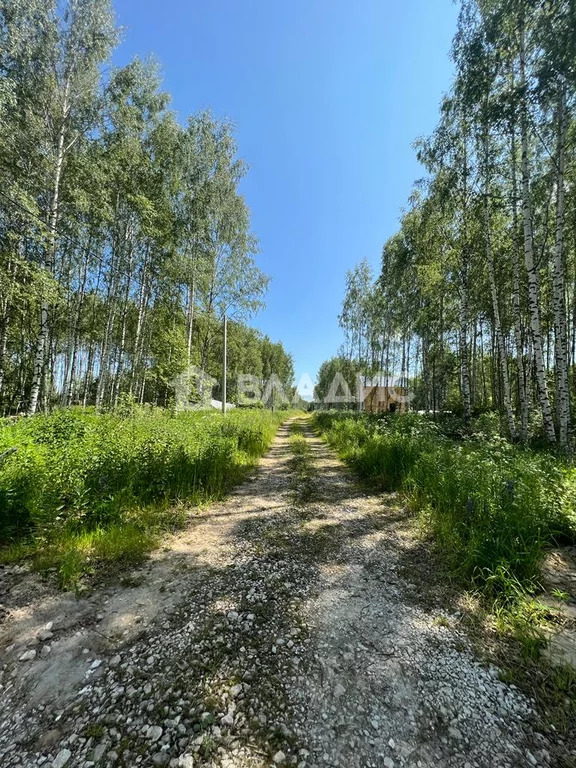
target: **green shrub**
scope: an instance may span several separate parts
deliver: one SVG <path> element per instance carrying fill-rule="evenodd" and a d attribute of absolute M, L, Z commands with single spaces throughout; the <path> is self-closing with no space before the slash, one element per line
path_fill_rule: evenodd
<path fill-rule="evenodd" d="M 494 433 L 495 421 L 489 416 L 480 420 L 478 436 L 458 441 L 447 439 L 430 419 L 413 414 L 380 417 L 363 414 L 324 412 L 315 416 L 315 423 L 348 464 L 373 485 L 386 490 L 405 490 L 413 508 L 420 513 L 425 524 L 447 555 L 455 573 L 496 598 L 515 595 L 518 583 L 528 592 L 536 586 L 541 562 L 546 547 L 557 541 L 574 541 L 576 536 L 576 470 L 556 456 L 513 445 L 499 438 L 489 437 Z"/>
<path fill-rule="evenodd" d="M 15 545 L 26 541 L 46 546 L 47 560 L 57 561 L 72 574 L 91 557 L 103 559 L 106 552 L 128 552 L 139 541 L 145 550 L 150 544 L 137 513 L 147 520 L 147 529 L 166 521 L 165 506 L 180 500 L 190 503 L 198 503 L 220 496 L 243 476 L 256 459 L 264 453 L 286 413 L 261 410 L 233 411 L 225 415 L 215 412 L 188 412 L 175 415 L 159 409 L 141 408 L 133 404 L 114 413 L 98 414 L 92 409 L 66 409 L 52 414 L 6 422 L 0 428 L 0 454 L 12 447 L 18 449 L 0 462 L 0 545 Z M 157 509 L 156 519 L 148 512 Z M 67 584 L 72 577 L 62 577 Z"/>
<path fill-rule="evenodd" d="M 499 589 L 493 574 L 506 574 L 529 585 L 537 579 L 544 547 L 569 529 L 569 521 L 562 508 L 562 474 L 548 457 L 522 451 L 502 441 L 494 441 L 483 445 L 446 446 L 424 453 L 413 469 L 409 481 L 416 507 L 424 513 L 430 529 L 450 555 L 455 568 L 474 581 L 487 584 L 491 590 Z"/>

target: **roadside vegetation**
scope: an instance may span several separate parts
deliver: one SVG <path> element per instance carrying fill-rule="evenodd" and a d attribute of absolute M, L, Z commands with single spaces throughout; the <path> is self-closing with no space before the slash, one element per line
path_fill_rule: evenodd
<path fill-rule="evenodd" d="M 574 21 L 570 3 L 493 2 L 462 1 L 451 53 L 455 78 L 440 107 L 436 130 L 414 143 L 422 171 L 401 217 L 399 230 L 383 244 L 379 265 L 365 258 L 348 272 L 339 319 L 344 338 L 340 349 L 320 366 L 315 399 L 325 407 L 357 402 L 367 411 L 403 410 L 406 395 L 412 409 L 435 417 L 318 412 L 314 425 L 369 487 L 398 493 L 435 543 L 433 575 L 442 587 L 451 580 L 460 596 L 479 606 L 480 624 L 519 641 L 520 652 L 504 642 L 515 681 L 553 709 L 574 700 L 574 670 L 547 664 L 540 654 L 550 634 L 573 628 L 574 583 L 567 578 L 555 595 L 542 573 L 549 571 L 548 549 L 576 541 L 576 488 L 574 410 L 576 398 L 576 240 L 568 235 L 574 212 L 576 168 L 571 144 L 576 126 Z M 541 680 L 542 692 L 533 691 L 534 680 Z"/>
<path fill-rule="evenodd" d="M 435 130 L 414 144 L 422 170 L 401 217 L 399 230 L 383 246 L 377 271 L 372 270 L 376 253 L 348 272 L 339 320 L 345 339 L 337 355 L 323 362 L 318 375 L 317 400 L 338 403 L 343 392 L 364 401 L 377 376 L 409 390 L 413 410 L 458 414 L 467 433 L 478 414 L 500 418 L 499 433 L 512 441 L 532 445 L 535 438 L 568 454 L 574 450 L 573 407 L 576 396 L 576 292 L 574 288 L 576 240 L 573 236 L 576 171 L 573 141 L 576 124 L 574 8 L 567 0 L 545 3 L 463 0 L 451 53 L 455 76 L 449 92 L 443 97 Z M 504 460 L 518 462 L 521 454 L 514 449 Z M 337 389 L 331 386 L 335 374 L 341 378 Z"/>
<path fill-rule="evenodd" d="M 551 452 L 508 443 L 497 435 L 497 422 L 485 415 L 472 422 L 471 431 L 462 430 L 453 416 L 436 421 L 418 414 L 376 415 L 338 411 L 317 411 L 312 424 L 369 488 L 396 493 L 418 519 L 424 537 L 435 544 L 428 563 L 407 565 L 417 570 L 417 578 L 439 582 L 430 588 L 457 597 L 459 623 L 466 627 L 481 656 L 500 667 L 503 681 L 514 683 L 538 702 L 543 717 L 563 735 L 574 731 L 576 680 L 574 668 L 562 661 L 555 662 L 543 653 L 548 637 L 566 623 L 561 612 L 543 601 L 541 569 L 548 547 L 576 542 L 576 470 L 569 461 Z M 556 590 L 549 596 L 560 602 L 569 597 Z M 494 644 L 494 633 L 508 640 L 502 644 Z"/>
<path fill-rule="evenodd" d="M 371 486 L 382 490 L 403 492 L 412 508 L 418 513 L 426 531 L 436 538 L 454 576 L 483 593 L 500 606 L 517 601 L 520 596 L 532 594 L 538 589 L 541 563 L 548 545 L 576 542 L 576 470 L 568 462 L 551 453 L 511 444 L 486 430 L 487 421 L 479 421 L 476 431 L 465 438 L 455 439 L 443 433 L 442 425 L 420 415 L 376 416 L 333 411 L 315 413 L 314 424 L 345 461 Z"/>
<path fill-rule="evenodd" d="M 221 376 L 223 316 L 228 315 L 228 393 L 237 400 L 238 380 L 252 375 L 259 383 L 275 373 L 284 391 L 292 392 L 293 362 L 280 341 L 275 342 L 249 325 L 250 318 L 263 306 L 269 280 L 257 264 L 258 242 L 251 230 L 250 213 L 238 188 L 248 169 L 239 154 L 232 124 L 203 111 L 178 119 L 170 107 L 170 94 L 164 90 L 159 64 L 138 58 L 118 68 L 110 61 L 121 37 L 111 0 L 26 0 L 22 3 L 0 2 L 0 334 L 0 415 L 33 414 L 76 405 L 116 408 L 125 398 L 166 407 L 173 398 L 173 380 L 183 374 L 197 382 L 201 368 L 205 383 Z M 271 391 L 266 403 L 279 407 L 278 395 Z"/>
<path fill-rule="evenodd" d="M 98 565 L 107 562 L 137 563 L 157 544 L 160 534 L 181 524 L 192 506 L 220 497 L 245 475 L 267 448 L 287 412 L 262 410 L 235 410 L 224 416 L 215 412 L 188 412 L 175 415 L 158 408 L 131 407 L 127 412 L 98 413 L 93 409 L 68 409 L 15 421 L 5 420 L 0 431 L 0 562 L 11 562 L 27 556 L 38 570 L 55 568 L 62 587 L 77 587 L 82 576 Z"/>
<path fill-rule="evenodd" d="M 305 437 L 303 424 L 299 421 L 295 421 L 290 424 L 290 430 L 291 434 L 290 445 L 292 456 L 290 462 L 290 467 L 294 475 L 295 499 L 297 503 L 305 503 L 309 501 L 313 498 L 315 492 L 314 487 L 314 482 L 316 475 L 311 448 Z"/>

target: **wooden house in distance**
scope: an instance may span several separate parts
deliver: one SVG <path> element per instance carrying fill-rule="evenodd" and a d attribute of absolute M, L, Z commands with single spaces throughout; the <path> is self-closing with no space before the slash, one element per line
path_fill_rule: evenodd
<path fill-rule="evenodd" d="M 360 381 L 360 397 L 361 409 L 369 413 L 395 412 L 400 413 L 404 413 L 408 411 L 409 392 L 407 387 L 399 385 L 398 379 L 382 376 L 377 376 Z"/>

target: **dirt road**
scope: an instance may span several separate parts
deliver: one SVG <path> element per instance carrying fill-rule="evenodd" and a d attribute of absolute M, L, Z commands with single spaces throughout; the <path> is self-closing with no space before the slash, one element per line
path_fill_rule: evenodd
<path fill-rule="evenodd" d="M 1 667 L 0 766 L 41 766 L 269 766 L 273 765 L 489 768 L 553 765 L 553 746 L 537 729 L 531 702 L 516 689 L 499 681 L 498 671 L 477 661 L 455 617 L 413 599 L 421 588 L 402 566 L 404 555 L 416 544 L 404 511 L 391 497 L 369 496 L 358 488 L 341 464 L 303 420 L 307 452 L 298 466 L 292 456 L 289 424 L 283 427 L 255 475 L 222 503 L 194 514 L 186 530 L 174 537 L 142 568 L 127 575 L 123 583 L 80 599 L 56 593 L 34 575 L 16 569 L 3 571 L 0 595 L 6 606 L 0 630 Z"/>

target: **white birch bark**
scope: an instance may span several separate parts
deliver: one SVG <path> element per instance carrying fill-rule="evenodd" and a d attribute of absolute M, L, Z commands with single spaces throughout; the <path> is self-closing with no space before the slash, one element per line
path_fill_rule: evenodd
<path fill-rule="evenodd" d="M 464 241 L 461 248 L 461 290 L 459 314 L 459 340 L 461 387 L 464 410 L 464 420 L 468 427 L 471 421 L 471 393 L 470 368 L 467 337 L 468 333 L 468 317 L 469 263 L 467 220 L 468 176 L 467 133 L 463 130 L 464 152 L 463 184 L 464 184 L 462 205 L 463 227 L 463 237 Z"/>
<path fill-rule="evenodd" d="M 512 225 L 513 229 L 512 238 L 513 242 L 512 259 L 513 274 L 512 291 L 512 300 L 514 324 L 514 336 L 516 348 L 516 357 L 518 396 L 518 403 L 520 415 L 518 435 L 521 442 L 527 442 L 529 430 L 529 399 L 527 393 L 526 368 L 524 361 L 524 345 L 520 296 L 520 245 L 518 239 L 517 183 L 516 164 L 516 150 L 515 129 L 512 124 L 511 129 L 512 180 Z"/>
<path fill-rule="evenodd" d="M 523 22 L 520 29 L 520 63 L 521 107 L 522 199 L 522 210 L 524 245 L 524 256 L 528 282 L 528 301 L 534 357 L 535 373 L 538 386 L 539 401 L 546 438 L 549 443 L 554 443 L 556 439 L 555 428 L 552 415 L 547 380 L 547 374 L 544 363 L 540 309 L 539 282 L 534 256 L 529 162 L 528 151 L 528 131 L 526 61 L 525 32 Z"/>
<path fill-rule="evenodd" d="M 565 88 L 563 84 L 560 89 L 558 109 L 558 131 L 556 165 L 556 201 L 555 246 L 553 269 L 553 296 L 555 343 L 554 350 L 556 387 L 556 407 L 559 445 L 566 450 L 568 445 L 570 424 L 570 405 L 568 343 L 565 292 L 564 233 L 565 204 L 564 200 L 565 194 L 564 183 L 565 161 L 566 119 Z"/>
<path fill-rule="evenodd" d="M 486 255 L 487 259 L 493 313 L 497 352 L 499 358 L 501 379 L 503 390 L 503 397 L 508 433 L 511 439 L 515 439 L 516 435 L 515 421 L 512 407 L 507 352 L 502 331 L 498 294 L 492 245 L 488 196 L 488 182 L 486 173 L 486 182 L 484 200 L 485 234 Z"/>
<path fill-rule="evenodd" d="M 69 113 L 69 80 L 65 84 L 60 128 L 58 135 L 57 148 L 54 171 L 53 185 L 48 218 L 48 240 L 45 253 L 44 267 L 51 275 L 54 271 L 57 243 L 57 228 L 59 213 L 60 191 L 62 172 L 65 150 L 65 142 L 67 125 Z M 41 300 L 40 315 L 40 326 L 36 344 L 32 384 L 28 412 L 31 416 L 36 412 L 38 405 L 38 399 L 46 361 L 46 356 L 49 339 L 49 303 L 44 295 Z"/>

